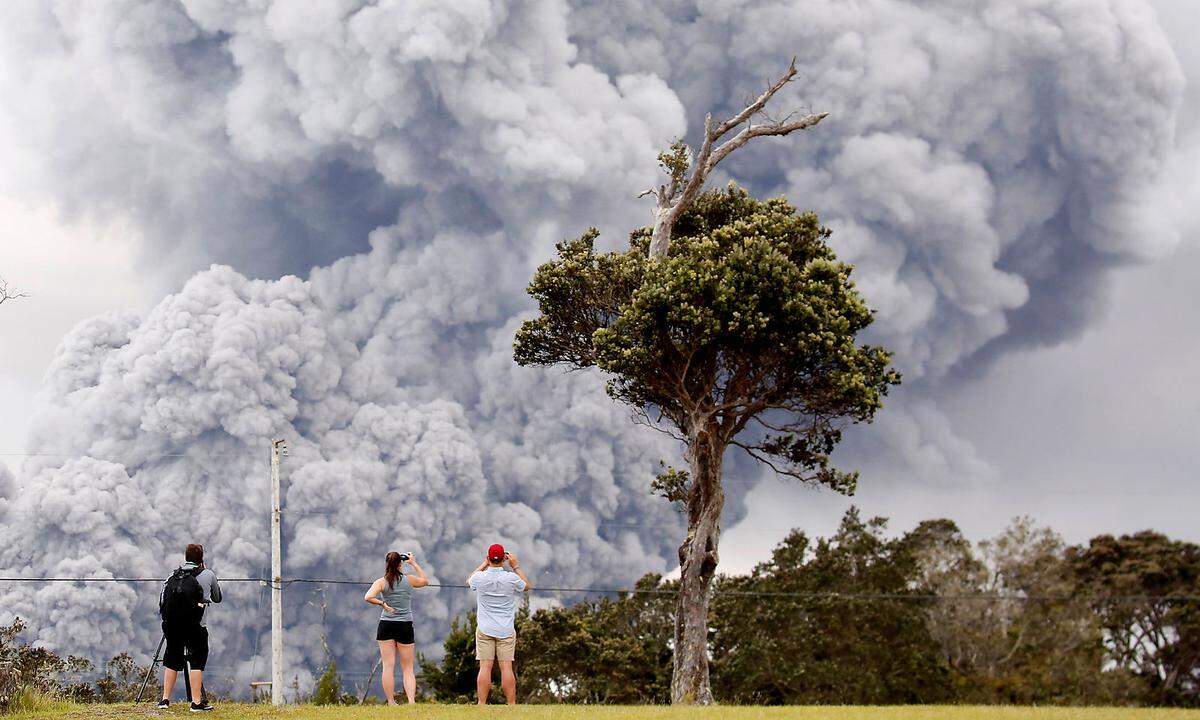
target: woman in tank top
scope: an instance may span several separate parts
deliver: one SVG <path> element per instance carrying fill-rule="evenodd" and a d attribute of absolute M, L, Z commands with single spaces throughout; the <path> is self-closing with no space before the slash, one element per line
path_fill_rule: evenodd
<path fill-rule="evenodd" d="M 383 691 L 389 705 L 395 705 L 394 694 L 394 673 L 395 657 L 399 656 L 403 674 L 403 685 L 409 703 L 415 702 L 416 683 L 414 669 L 414 635 L 411 604 L 412 590 L 429 585 L 427 578 L 411 553 L 402 554 L 392 551 L 385 556 L 385 575 L 375 581 L 364 598 L 368 603 L 381 606 L 382 610 L 376 637 L 379 646 L 382 668 L 381 678 Z M 400 568 L 405 561 L 413 568 L 413 575 L 404 575 Z"/>

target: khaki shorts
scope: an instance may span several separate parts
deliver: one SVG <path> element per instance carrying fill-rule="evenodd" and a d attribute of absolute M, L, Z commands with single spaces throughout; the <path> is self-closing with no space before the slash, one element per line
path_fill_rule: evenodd
<path fill-rule="evenodd" d="M 515 659 L 516 639 L 515 633 L 507 638 L 497 638 L 484 634 L 477 629 L 476 636 L 476 660 L 485 660 L 513 661 Z"/>

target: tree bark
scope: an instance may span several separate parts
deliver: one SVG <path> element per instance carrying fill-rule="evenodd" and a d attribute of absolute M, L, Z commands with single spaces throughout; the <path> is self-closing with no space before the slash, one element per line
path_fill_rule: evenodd
<path fill-rule="evenodd" d="M 667 257 L 669 246 L 673 233 L 673 228 L 676 217 L 674 210 L 671 206 L 660 203 L 654 214 L 654 221 L 649 252 L 651 257 Z"/>
<path fill-rule="evenodd" d="M 689 434 L 687 455 L 691 477 L 688 501 L 688 537 L 679 549 L 681 576 L 675 623 L 675 641 L 672 686 L 672 703 L 707 705 L 712 703 L 707 650 L 709 593 L 719 559 L 718 550 L 724 496 L 721 484 L 721 471 L 724 446 L 718 439 L 717 428 L 710 421 L 696 426 Z"/>

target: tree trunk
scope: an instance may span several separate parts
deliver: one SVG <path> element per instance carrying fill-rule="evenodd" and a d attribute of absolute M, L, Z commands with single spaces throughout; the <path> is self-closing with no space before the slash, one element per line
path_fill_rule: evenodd
<path fill-rule="evenodd" d="M 669 247 L 673 232 L 675 217 L 674 211 L 669 202 L 665 206 L 661 201 L 655 211 L 651 241 L 649 249 L 649 258 L 665 258 L 669 251 Z"/>
<path fill-rule="evenodd" d="M 691 483 L 688 500 L 688 537 L 679 549 L 681 576 L 675 623 L 675 637 L 672 703 L 707 705 L 713 702 L 709 679 L 707 646 L 709 593 L 718 562 L 718 548 L 724 496 L 721 484 L 721 470 L 724 445 L 717 440 L 716 428 L 707 423 L 693 429 L 689 436 L 687 456 L 690 465 Z"/>

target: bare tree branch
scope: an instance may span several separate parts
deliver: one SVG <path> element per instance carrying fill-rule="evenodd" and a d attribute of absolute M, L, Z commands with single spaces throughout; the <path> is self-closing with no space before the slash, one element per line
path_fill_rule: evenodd
<path fill-rule="evenodd" d="M 799 120 L 791 122 L 781 122 L 762 125 L 749 125 L 732 138 L 724 143 L 716 149 L 708 160 L 705 175 L 723 159 L 735 150 L 743 146 L 752 138 L 767 136 L 783 136 L 795 131 L 806 129 L 815 125 L 828 116 L 828 113 L 819 113 L 805 116 Z"/>
<path fill-rule="evenodd" d="M 649 416 L 645 408 L 637 407 L 633 407 L 630 415 L 632 423 L 638 425 L 642 425 L 667 436 L 679 442 L 685 442 L 686 438 L 678 433 L 674 432 L 668 427 L 661 424 L 662 415 L 657 421 Z"/>
<path fill-rule="evenodd" d="M 736 115 L 716 128 L 717 138 L 749 119 L 765 107 L 773 95 L 793 79 L 797 72 L 795 65 L 797 57 L 793 56 L 786 72 L 763 93 Z"/>
<path fill-rule="evenodd" d="M 658 191 L 639 195 L 654 194 L 657 199 L 655 218 L 649 252 L 650 258 L 665 257 L 668 253 L 674 224 L 702 189 L 709 175 L 719 162 L 755 137 L 782 136 L 813 127 L 826 117 L 828 113 L 808 114 L 798 120 L 791 120 L 795 113 L 791 113 L 781 120 L 768 119 L 767 123 L 755 125 L 750 121 L 756 114 L 760 113 L 775 94 L 797 75 L 794 56 L 787 71 L 761 94 L 730 119 L 715 125 L 711 114 L 706 115 L 703 140 L 699 153 L 686 164 L 692 173 L 685 178 L 685 171 L 672 171 L 670 184 L 661 186 Z M 750 123 L 734 136 L 717 145 L 726 135 L 745 123 Z M 681 154 L 675 159 L 682 165 Z"/>
<path fill-rule="evenodd" d="M 806 483 L 813 482 L 813 477 L 798 470 L 794 470 L 780 467 L 775 464 L 766 456 L 758 452 L 758 446 L 746 444 L 736 440 L 731 440 L 729 444 L 734 445 L 741 448 L 748 453 L 751 457 L 767 466 L 777 474 L 791 477 Z"/>
<path fill-rule="evenodd" d="M 0 277 L 0 305 L 7 301 L 28 297 L 27 294 L 10 289 L 7 281 Z"/>

